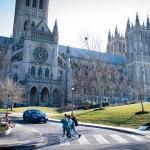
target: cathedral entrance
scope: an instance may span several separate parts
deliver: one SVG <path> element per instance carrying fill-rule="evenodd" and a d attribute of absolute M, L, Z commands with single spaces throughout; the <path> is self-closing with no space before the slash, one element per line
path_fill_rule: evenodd
<path fill-rule="evenodd" d="M 55 89 L 53 92 L 53 106 L 58 107 L 62 106 L 61 105 L 61 99 L 60 101 L 61 97 L 60 99 L 60 94 L 58 90 L 59 89 Z"/>
<path fill-rule="evenodd" d="M 48 99 L 49 97 L 48 92 L 48 88 L 44 87 L 42 90 L 41 95 L 41 105 L 43 106 L 47 106 L 48 104 Z"/>
<path fill-rule="evenodd" d="M 30 105 L 37 105 L 37 89 L 34 85 L 34 87 L 32 87 L 30 94 Z"/>

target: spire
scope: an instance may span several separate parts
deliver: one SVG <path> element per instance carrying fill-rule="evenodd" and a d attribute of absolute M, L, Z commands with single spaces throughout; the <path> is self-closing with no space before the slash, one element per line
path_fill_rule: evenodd
<path fill-rule="evenodd" d="M 133 22 L 131 25 L 132 29 L 135 28 L 133 26 Z"/>
<path fill-rule="evenodd" d="M 53 30 L 53 34 L 58 35 L 58 29 L 57 20 L 55 20 L 55 22 Z"/>
<path fill-rule="evenodd" d="M 130 24 L 129 17 L 127 21 L 126 31 L 129 31 L 130 29 Z"/>
<path fill-rule="evenodd" d="M 69 45 L 68 45 L 66 53 L 66 58 L 70 58 L 70 49 Z"/>
<path fill-rule="evenodd" d="M 147 24 L 146 22 L 147 26 L 147 30 L 148 29 L 150 28 L 149 16 L 147 16 Z"/>
<path fill-rule="evenodd" d="M 140 26 L 139 17 L 137 12 L 136 14 L 136 19 L 135 26 Z"/>
<path fill-rule="evenodd" d="M 112 41 L 111 40 L 111 35 L 110 30 L 109 28 L 108 38 L 108 42 Z"/>
<path fill-rule="evenodd" d="M 145 28 L 145 25 L 143 20 L 143 28 Z"/>
<path fill-rule="evenodd" d="M 54 40 L 54 42 L 58 44 L 58 37 L 59 39 L 58 35 L 58 31 L 57 20 L 55 20 L 55 22 L 52 34 L 53 34 Z"/>
<path fill-rule="evenodd" d="M 118 35 L 118 31 L 117 26 L 116 24 L 115 33 L 115 37 L 119 36 Z"/>

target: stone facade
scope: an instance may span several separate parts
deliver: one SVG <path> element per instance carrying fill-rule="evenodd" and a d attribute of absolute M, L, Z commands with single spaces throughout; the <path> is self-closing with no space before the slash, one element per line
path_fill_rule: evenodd
<path fill-rule="evenodd" d="M 9 45 L 7 49 L 7 58 L 10 65 L 8 72 L 9 77 L 13 79 L 14 81 L 18 82 L 24 86 L 26 90 L 26 99 L 31 105 L 54 106 L 61 106 L 65 103 L 64 99 L 64 94 L 66 89 L 64 88 L 65 82 L 61 79 L 65 75 L 64 68 L 57 63 L 58 57 L 64 61 L 65 61 L 63 57 L 58 55 L 58 32 L 57 21 L 55 22 L 54 27 L 52 33 L 49 29 L 47 25 L 48 19 L 48 10 L 49 0 L 16 0 L 16 7 L 15 12 L 13 32 L 13 36 L 9 42 Z"/>

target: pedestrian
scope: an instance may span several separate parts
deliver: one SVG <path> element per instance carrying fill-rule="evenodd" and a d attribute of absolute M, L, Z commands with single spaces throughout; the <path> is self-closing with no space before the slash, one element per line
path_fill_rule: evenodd
<path fill-rule="evenodd" d="M 67 135 L 67 129 L 68 123 L 67 118 L 67 114 L 64 114 L 64 119 L 61 120 L 61 122 L 63 125 L 62 124 L 63 131 L 63 135 L 64 137 L 66 133 Z"/>
<path fill-rule="evenodd" d="M 74 137 L 75 137 L 72 133 L 72 127 L 73 121 L 70 116 L 69 114 L 67 117 L 68 126 L 67 124 L 67 137 L 70 138 L 73 136 Z"/>
<path fill-rule="evenodd" d="M 73 114 L 71 114 L 71 118 L 73 122 L 72 125 L 72 129 L 74 133 L 78 135 L 79 138 L 82 136 L 76 131 L 75 126 L 78 126 L 78 122 L 76 118 Z"/>
<path fill-rule="evenodd" d="M 4 101 L 4 105 L 5 109 L 9 109 L 8 108 L 12 107 L 12 101 L 10 97 L 10 94 L 8 94 L 8 96 Z"/>

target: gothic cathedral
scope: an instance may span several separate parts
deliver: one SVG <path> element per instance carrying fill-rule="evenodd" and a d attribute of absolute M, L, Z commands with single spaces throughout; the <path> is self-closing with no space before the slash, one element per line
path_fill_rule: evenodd
<path fill-rule="evenodd" d="M 15 11 L 13 31 L 13 36 L 9 38 L 0 36 L 0 50 L 5 52 L 5 58 L 9 65 L 5 73 L 14 81 L 18 83 L 25 88 L 25 98 L 27 102 L 31 105 L 49 106 L 54 107 L 59 107 L 70 104 L 71 102 L 72 93 L 71 88 L 73 84 L 72 76 L 73 72 L 72 67 L 72 63 L 77 54 L 81 56 L 82 49 L 74 48 L 70 48 L 66 46 L 59 45 L 59 34 L 58 29 L 57 20 L 55 21 L 54 26 L 51 32 L 48 26 L 48 12 L 49 0 L 16 0 L 16 4 Z M 127 82 L 129 82 L 135 78 L 138 78 L 142 71 L 142 79 L 145 90 L 149 90 L 150 82 L 150 24 L 148 16 L 146 25 L 140 25 L 138 14 L 136 16 L 135 26 L 132 25 L 128 19 L 127 24 L 125 37 L 118 32 L 117 25 L 116 27 L 114 37 L 109 30 L 108 36 L 107 53 L 103 54 L 107 57 L 112 55 L 112 63 L 116 68 L 119 67 L 123 70 L 124 79 Z M 135 99 L 135 93 L 134 88 L 131 87 L 130 93 L 128 97 L 122 97 L 122 99 L 116 96 L 114 103 L 119 100 L 123 102 L 123 98 L 127 101 Z M 145 98 L 150 98 L 150 95 L 146 95 Z M 109 102 L 109 98 L 106 95 L 106 97 Z"/>

